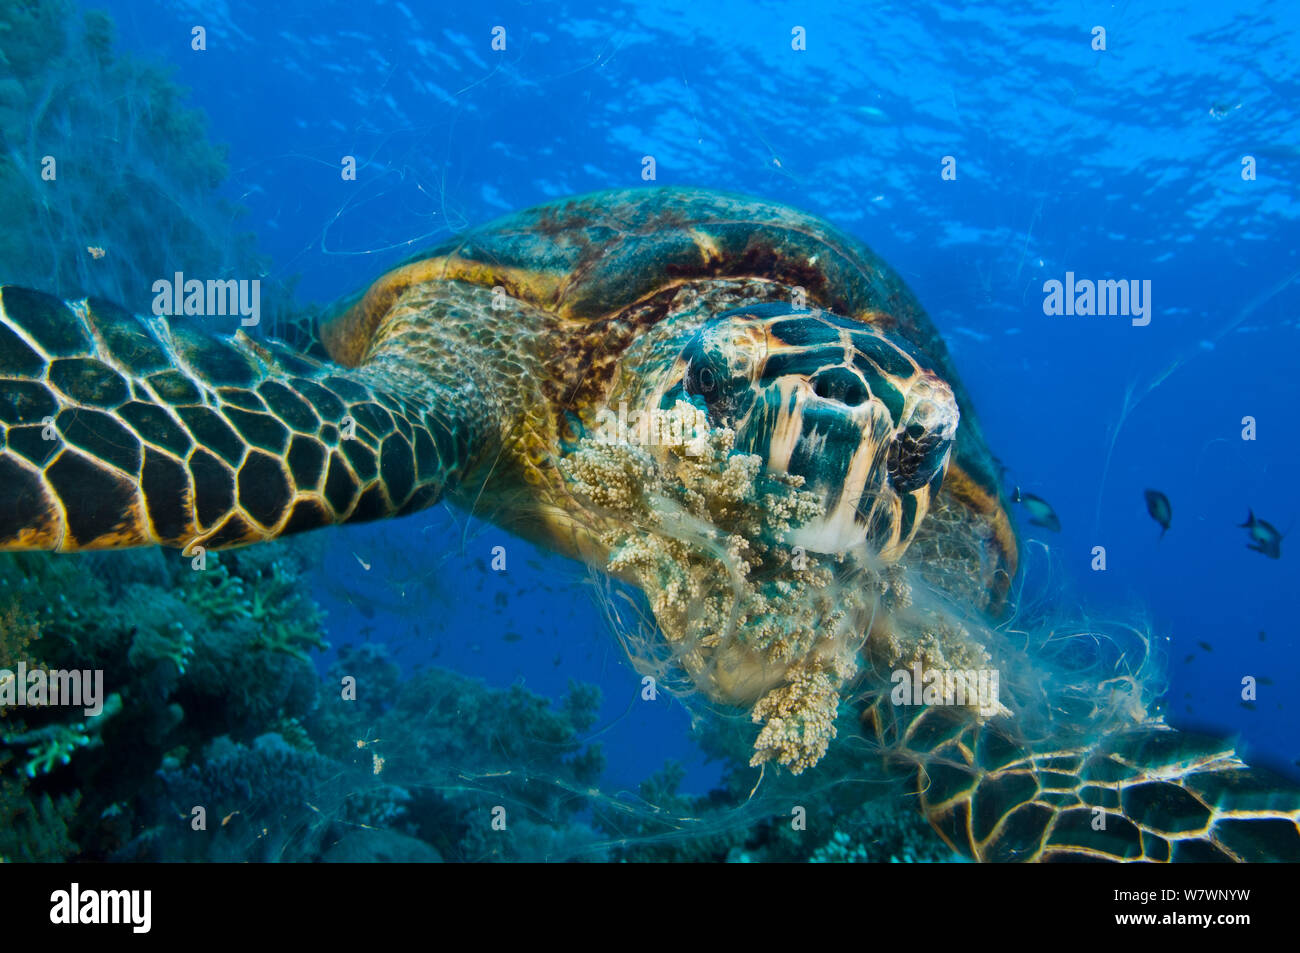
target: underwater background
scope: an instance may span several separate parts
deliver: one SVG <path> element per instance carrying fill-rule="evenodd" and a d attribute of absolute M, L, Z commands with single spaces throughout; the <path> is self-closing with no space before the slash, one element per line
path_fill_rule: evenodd
<path fill-rule="evenodd" d="M 105 2 L 89 9 L 64 0 L 0 4 L 0 278 L 70 297 L 97 293 L 145 311 L 152 278 L 176 272 L 261 278 L 267 333 L 281 334 L 425 247 L 505 213 L 567 195 L 614 187 L 692 185 L 756 194 L 810 211 L 863 240 L 903 276 L 942 332 L 1011 488 L 1051 502 L 1060 532 L 1022 522 L 1027 597 L 1139 628 L 1165 656 L 1169 723 L 1239 737 L 1251 759 L 1295 775 L 1300 751 L 1297 577 L 1286 536 L 1296 518 L 1297 374 L 1300 334 L 1300 5 L 1291 2 L 1090 4 L 558 3 Z M 914 810 L 860 766 L 849 729 L 819 768 L 797 778 L 747 767 L 752 726 L 696 700 L 640 701 L 641 683 L 599 609 L 604 581 L 442 505 L 411 517 L 218 555 L 219 571 L 198 575 L 164 552 L 0 556 L 0 656 L 103 669 L 126 703 L 98 728 L 9 711 L 0 722 L 0 856 L 6 859 L 941 860 L 952 855 Z M 1044 314 L 1044 283 L 1067 276 L 1151 281 L 1151 321 Z M 1248 510 L 1283 533 L 1280 560 L 1246 549 Z M 207 838 L 179 836 L 189 804 L 205 802 L 222 821 Z M 350 709 L 324 703 L 345 671 L 374 686 Z M 1167 495 L 1173 519 L 1165 534 L 1146 512 L 1145 489 Z M 804 834 L 785 823 L 792 791 L 816 805 Z M 504 802 L 516 819 L 504 838 L 488 829 L 487 810 Z M 60 181 L 44 189 L 39 158 L 60 155 Z M 494 546 L 506 547 L 507 571 L 490 568 Z M 356 157 L 356 181 L 339 176 L 343 156 Z M 1246 675 L 1260 680 L 1256 700 L 1241 697 Z"/>

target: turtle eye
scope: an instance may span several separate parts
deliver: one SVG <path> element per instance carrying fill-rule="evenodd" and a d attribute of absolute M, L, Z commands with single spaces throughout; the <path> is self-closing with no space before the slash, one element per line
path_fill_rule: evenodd
<path fill-rule="evenodd" d="M 703 359 L 697 359 L 691 361 L 687 371 L 685 383 L 689 393 L 701 396 L 707 401 L 713 401 L 718 397 L 722 389 L 719 375 L 709 362 Z"/>
<path fill-rule="evenodd" d="M 699 392 L 704 396 L 711 397 L 717 392 L 717 383 L 716 378 L 712 370 L 707 367 L 702 367 L 697 376 L 697 380 Z"/>

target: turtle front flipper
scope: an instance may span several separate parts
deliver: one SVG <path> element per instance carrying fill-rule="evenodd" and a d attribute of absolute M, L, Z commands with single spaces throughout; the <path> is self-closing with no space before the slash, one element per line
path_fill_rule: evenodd
<path fill-rule="evenodd" d="M 916 761 L 917 792 L 923 812 L 952 848 L 976 860 L 993 862 L 1100 861 L 1125 862 L 1300 861 L 1300 788 L 1278 776 L 1246 766 L 1229 742 L 1174 730 L 1156 721 L 1109 733 L 1092 743 L 1050 745 L 1037 752 L 1016 740 L 995 720 L 979 726 L 950 708 L 924 708 L 889 741 L 890 755 Z M 876 716 L 888 713 L 869 708 L 869 723 L 888 724 Z"/>
<path fill-rule="evenodd" d="M 465 471 L 480 422 L 456 388 L 413 384 L 419 375 L 404 372 L 401 352 L 372 354 L 364 367 L 344 368 L 291 353 L 280 345 L 255 341 L 241 333 L 219 338 L 186 319 L 172 322 L 138 317 L 97 300 L 70 303 L 17 286 L 0 289 L 0 549 L 84 550 L 155 544 L 215 548 L 245 544 L 331 524 L 402 514 L 431 504 Z"/>

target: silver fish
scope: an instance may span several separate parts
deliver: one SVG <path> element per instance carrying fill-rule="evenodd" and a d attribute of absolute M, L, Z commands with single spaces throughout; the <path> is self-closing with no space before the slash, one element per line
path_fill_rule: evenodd
<path fill-rule="evenodd" d="M 1249 510 L 1247 521 L 1238 527 L 1248 529 L 1251 542 L 1247 544 L 1247 548 L 1274 559 L 1280 559 L 1280 544 L 1283 536 L 1272 524 L 1254 517 L 1253 510 Z"/>
<path fill-rule="evenodd" d="M 1162 528 L 1160 538 L 1162 538 L 1171 525 L 1172 507 L 1166 495 L 1159 491 L 1147 488 L 1144 493 L 1148 513 Z"/>
<path fill-rule="evenodd" d="M 1030 515 L 1029 522 L 1033 525 L 1042 527 L 1057 532 L 1061 531 L 1061 524 L 1051 505 L 1044 500 L 1032 494 L 1026 493 L 1022 494 L 1017 486 L 1011 501 L 1023 505 Z"/>

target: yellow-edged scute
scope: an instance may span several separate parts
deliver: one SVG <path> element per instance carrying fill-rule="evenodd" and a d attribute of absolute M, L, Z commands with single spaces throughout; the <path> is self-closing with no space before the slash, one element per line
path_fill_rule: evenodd
<path fill-rule="evenodd" d="M 614 390 L 626 352 L 638 337 L 701 297 L 732 308 L 760 301 L 791 303 L 849 318 L 906 342 L 933 375 L 952 389 L 962 419 L 948 466 L 943 506 L 963 514 L 982 551 L 974 571 L 989 594 L 989 608 L 999 606 L 1017 566 L 1017 547 L 993 458 L 987 448 L 969 398 L 931 321 L 899 276 L 863 244 L 813 216 L 776 203 L 709 190 L 658 188 L 611 191 L 564 199 L 519 212 L 459 235 L 378 279 L 363 296 L 322 326 L 321 338 L 336 361 L 357 364 L 397 300 L 423 283 L 446 282 L 473 285 L 543 314 L 541 325 L 522 329 L 538 360 L 539 378 L 529 395 L 515 395 L 537 419 L 539 400 L 551 418 L 532 439 L 556 452 L 571 420 L 588 422 Z M 484 326 L 516 318 L 517 308 L 481 313 Z M 544 484 L 550 477 L 534 451 L 527 469 Z M 548 536 L 553 530 L 542 526 L 535 535 Z"/>

